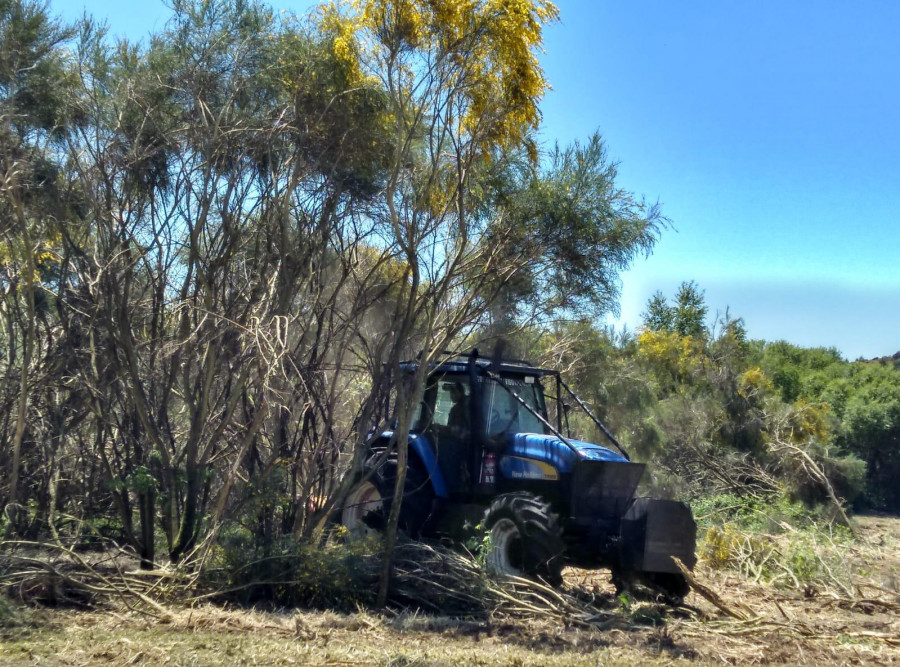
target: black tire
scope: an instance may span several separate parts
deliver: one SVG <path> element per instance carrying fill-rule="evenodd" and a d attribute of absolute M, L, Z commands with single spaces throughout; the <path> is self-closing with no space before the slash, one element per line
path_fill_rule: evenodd
<path fill-rule="evenodd" d="M 655 572 L 643 572 L 625 571 L 614 569 L 612 572 L 611 581 L 615 587 L 617 595 L 628 593 L 639 599 L 649 599 L 667 603 L 673 606 L 680 606 L 691 589 L 686 579 L 682 574 Z"/>
<path fill-rule="evenodd" d="M 511 576 L 533 576 L 552 586 L 560 586 L 562 582 L 563 557 L 564 547 L 557 515 L 551 511 L 550 505 L 538 496 L 525 492 L 499 494 L 493 501 L 484 516 L 483 524 L 490 537 L 486 557 L 488 568 L 496 574 Z"/>
<path fill-rule="evenodd" d="M 399 520 L 399 528 L 412 537 L 418 537 L 431 514 L 433 509 L 435 495 L 433 485 L 428 474 L 417 457 L 411 456 L 408 462 L 404 485 L 404 491 Z M 390 499 L 394 494 L 398 467 L 396 457 L 391 457 L 376 475 L 383 497 Z M 390 510 L 389 502 L 385 508 L 385 522 Z"/>
<path fill-rule="evenodd" d="M 341 522 L 353 534 L 366 534 L 383 531 L 389 515 L 397 477 L 398 464 L 395 456 L 390 457 L 377 471 L 372 469 L 380 454 L 376 452 L 366 463 L 363 477 L 366 481 L 362 482 L 348 497 L 341 514 Z M 417 458 L 411 458 L 408 463 L 404 486 L 405 491 L 400 513 L 399 528 L 414 537 L 418 536 L 431 513 L 434 499 L 434 491 L 430 479 Z"/>
<path fill-rule="evenodd" d="M 671 573 L 650 572 L 643 575 L 643 581 L 648 587 L 662 595 L 666 602 L 674 606 L 680 606 L 683 602 L 685 597 L 690 591 L 690 586 L 683 574 Z"/>

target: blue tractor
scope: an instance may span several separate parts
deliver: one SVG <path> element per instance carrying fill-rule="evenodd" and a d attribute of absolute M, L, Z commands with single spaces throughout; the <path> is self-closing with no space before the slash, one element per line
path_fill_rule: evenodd
<path fill-rule="evenodd" d="M 672 559 L 676 557 L 691 569 L 695 563 L 696 526 L 689 506 L 670 500 L 633 497 L 646 465 L 632 462 L 622 446 L 567 385 L 557 371 L 537 368 L 523 361 L 481 357 L 476 351 L 449 358 L 431 368 L 423 400 L 417 410 L 409 437 L 409 459 L 400 516 L 401 528 L 412 536 L 448 536 L 464 540 L 468 528 L 480 526 L 489 533 L 487 563 L 498 574 L 535 576 L 554 586 L 562 582 L 562 567 L 609 568 L 618 590 L 640 583 L 678 603 L 689 592 L 687 581 Z M 382 525 L 393 498 L 398 463 L 390 448 L 392 431 L 373 435 L 365 471 L 344 505 L 340 519 L 352 532 L 376 530 Z M 592 419 L 611 447 L 575 440 L 568 436 L 571 405 L 575 405 Z M 402 367 L 411 374 L 418 362 L 406 362 Z"/>

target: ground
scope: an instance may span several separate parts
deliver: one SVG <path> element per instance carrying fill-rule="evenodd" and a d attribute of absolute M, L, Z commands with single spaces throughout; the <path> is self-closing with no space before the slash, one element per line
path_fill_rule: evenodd
<path fill-rule="evenodd" d="M 384 614 L 232 609 L 206 604 L 174 609 L 166 618 L 113 608 L 91 611 L 32 609 L 15 624 L 0 628 L 0 664 L 83 665 L 87 664 L 250 665 L 460 665 L 809 664 L 900 664 L 900 518 L 866 517 L 859 519 L 860 539 L 847 549 L 847 557 L 862 565 L 861 577 L 845 583 L 846 591 L 825 586 L 781 587 L 758 582 L 734 570 L 715 570 L 701 563 L 694 575 L 716 604 L 694 591 L 680 610 L 616 597 L 604 574 L 566 571 L 568 590 L 593 596 L 599 613 L 595 620 L 536 615 L 526 619 L 500 613 L 488 620 L 472 620 L 407 613 Z"/>

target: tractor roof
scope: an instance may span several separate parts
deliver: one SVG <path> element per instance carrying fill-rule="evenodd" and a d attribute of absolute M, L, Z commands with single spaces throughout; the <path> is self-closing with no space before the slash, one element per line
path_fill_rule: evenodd
<path fill-rule="evenodd" d="M 556 375 L 558 371 L 535 367 L 530 362 L 514 359 L 501 359 L 498 364 L 488 357 L 479 357 L 476 352 L 475 365 L 482 369 L 489 369 L 498 374 L 510 373 L 540 377 L 548 375 Z M 466 372 L 473 353 L 459 354 L 443 353 L 450 358 L 430 364 L 430 373 L 459 373 Z M 413 372 L 419 367 L 420 361 L 416 359 L 401 362 L 400 368 L 408 372 Z"/>

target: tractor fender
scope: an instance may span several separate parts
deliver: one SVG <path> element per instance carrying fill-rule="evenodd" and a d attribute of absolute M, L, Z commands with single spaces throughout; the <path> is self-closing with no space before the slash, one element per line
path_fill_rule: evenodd
<path fill-rule="evenodd" d="M 410 457 L 416 456 L 429 478 L 436 496 L 443 499 L 448 498 L 447 486 L 438 465 L 434 446 L 428 437 L 422 434 L 411 433 L 408 438 Z M 394 434 L 393 431 L 384 431 L 372 447 L 387 447 Z"/>

